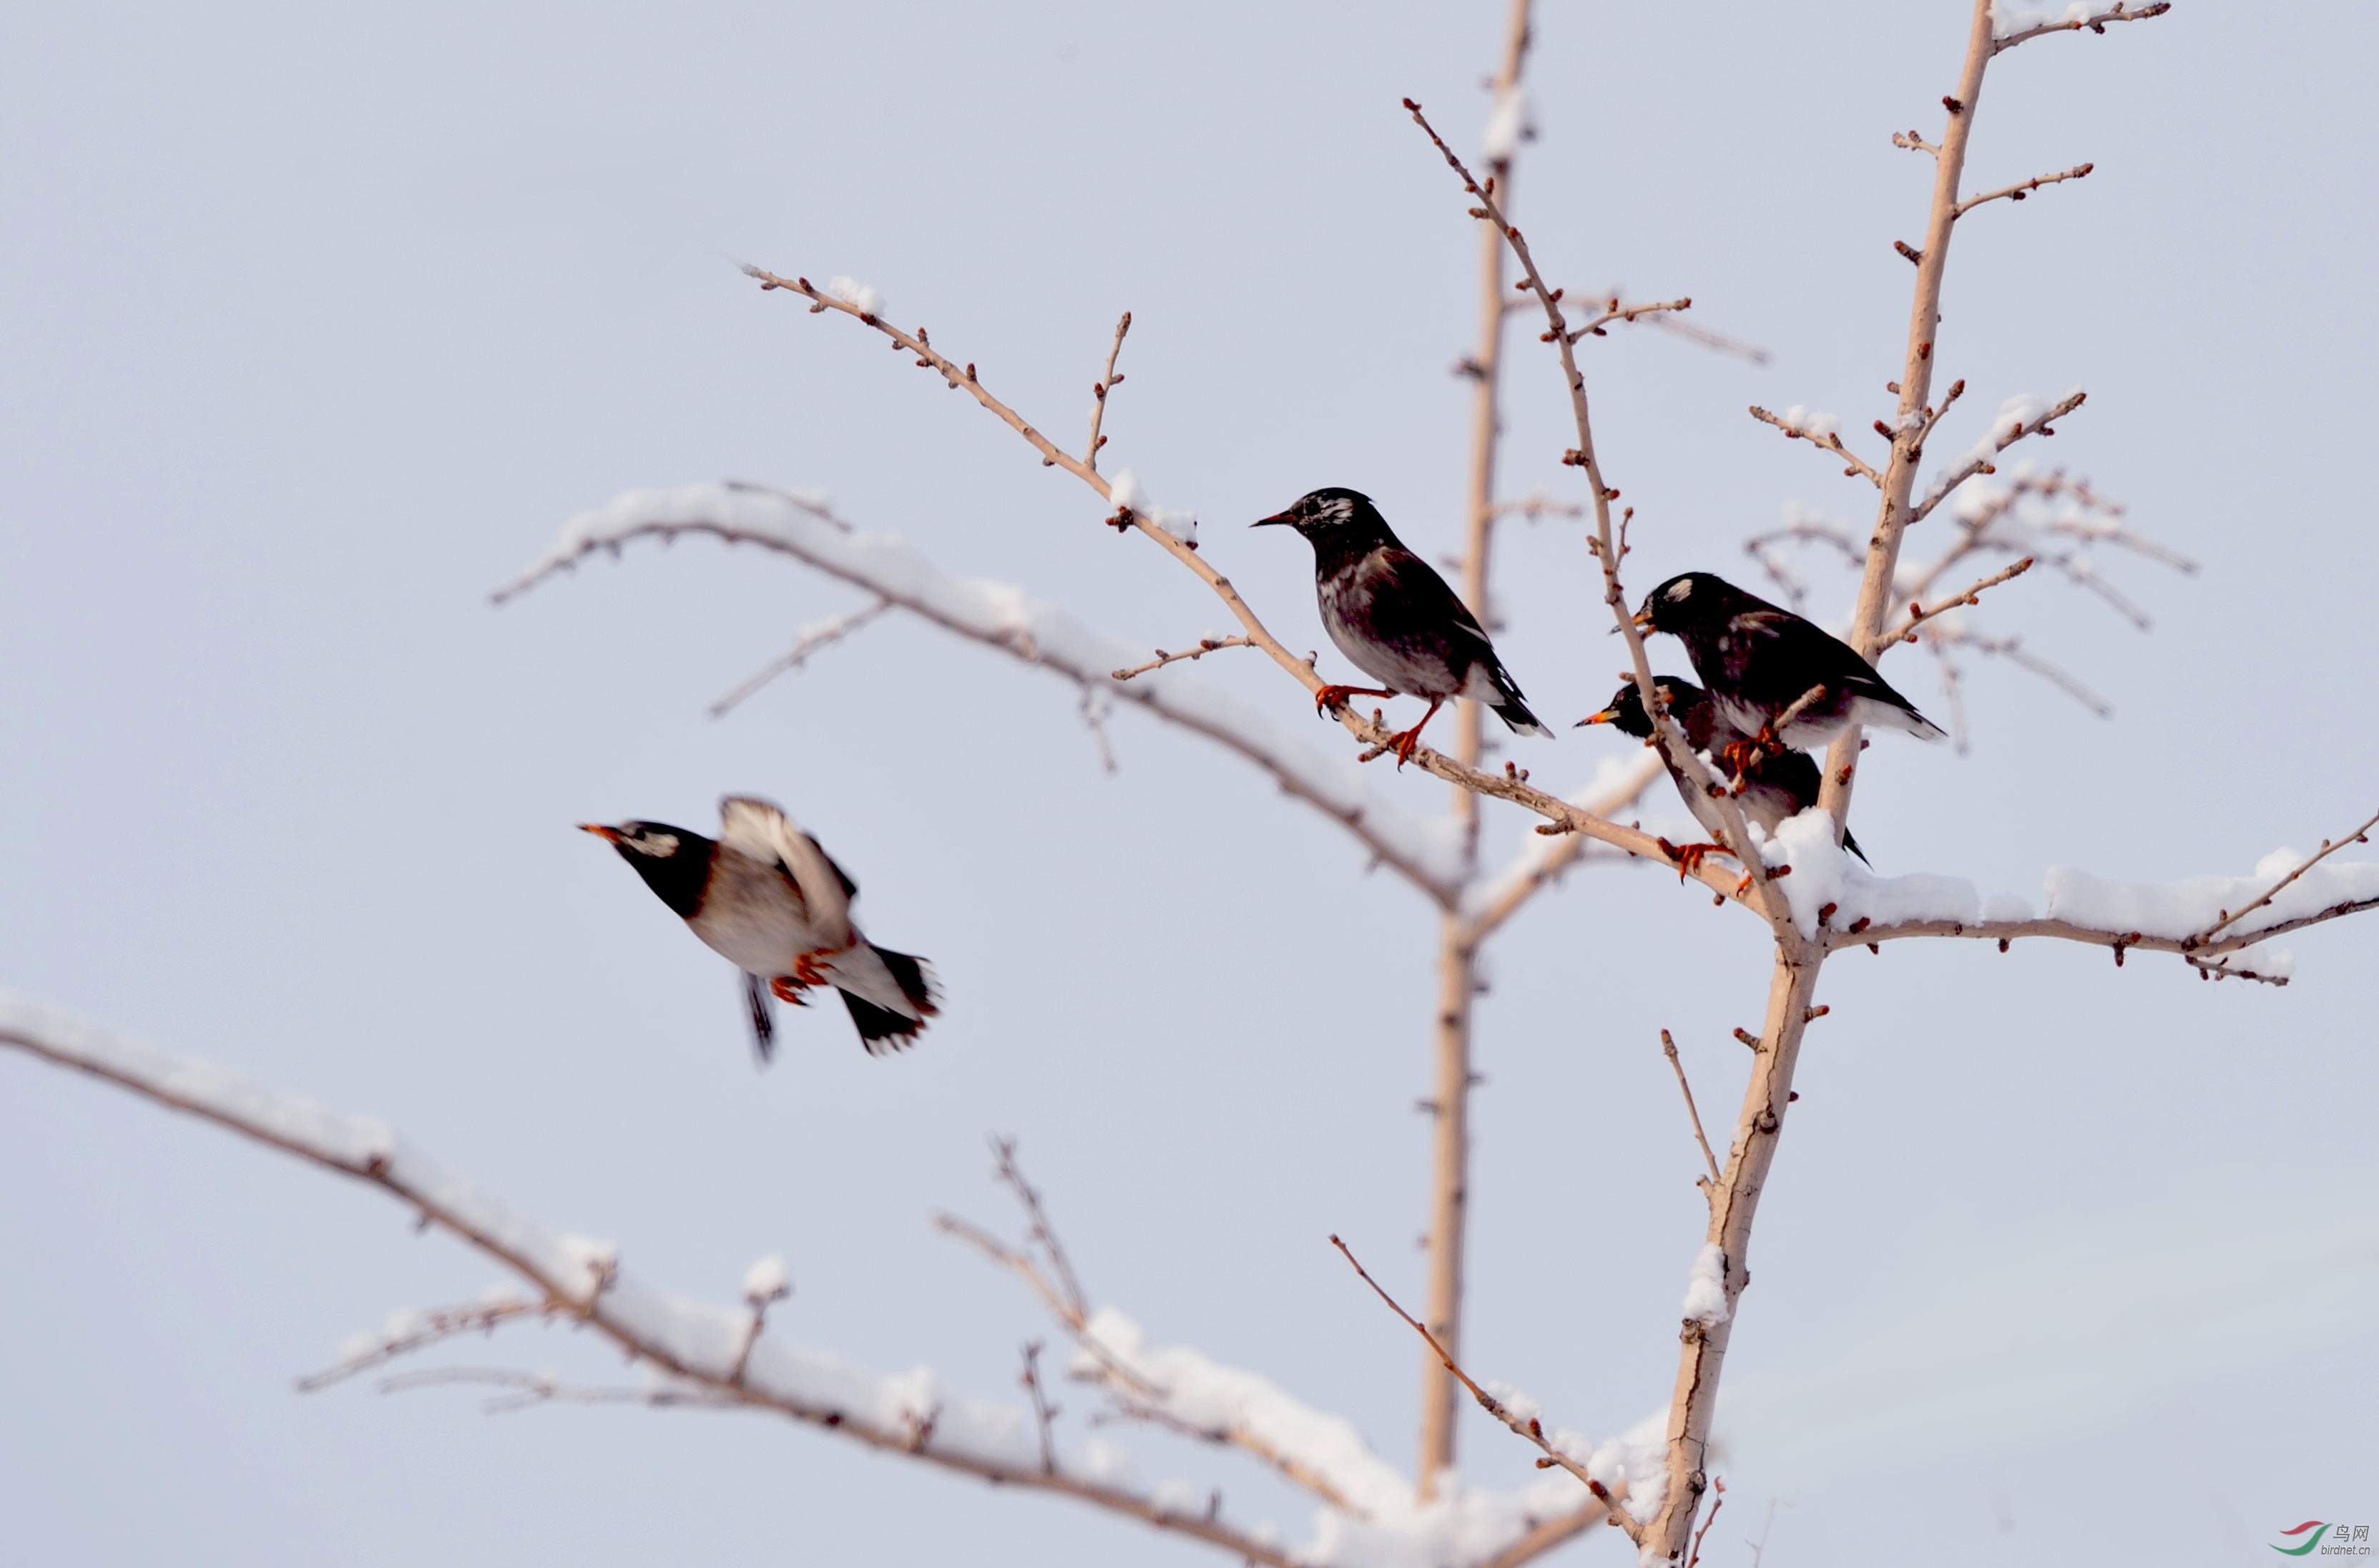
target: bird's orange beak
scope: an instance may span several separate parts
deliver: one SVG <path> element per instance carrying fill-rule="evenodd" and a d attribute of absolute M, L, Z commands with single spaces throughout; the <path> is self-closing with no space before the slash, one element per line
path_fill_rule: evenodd
<path fill-rule="evenodd" d="M 1288 513 L 1278 513 L 1258 520 L 1250 526 L 1280 525 L 1294 525 L 1294 520 Z"/>
<path fill-rule="evenodd" d="M 1615 720 L 1618 711 L 1614 706 L 1591 715 L 1578 721 L 1575 727 L 1583 727 L 1612 722 Z"/>
<path fill-rule="evenodd" d="M 1652 629 L 1652 617 L 1651 612 L 1648 609 L 1638 611 L 1632 619 L 1632 623 L 1639 629 L 1648 631 Z"/>
<path fill-rule="evenodd" d="M 589 823 L 578 825 L 579 830 L 595 835 L 616 846 L 622 841 L 622 835 L 615 828 L 608 826 Z"/>

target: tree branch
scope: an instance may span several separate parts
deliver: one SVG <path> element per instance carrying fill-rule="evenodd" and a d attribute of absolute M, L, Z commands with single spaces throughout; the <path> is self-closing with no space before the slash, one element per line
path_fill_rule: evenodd
<path fill-rule="evenodd" d="M 1642 703 L 1653 720 L 1655 741 L 1671 766 L 1707 790 L 1715 783 L 1660 698 L 1640 633 L 1629 611 L 1620 582 L 1620 565 L 1624 553 L 1624 525 L 1615 538 L 1610 505 L 1620 494 L 1605 483 L 1595 451 L 1588 398 L 1560 305 L 1560 291 L 1548 286 L 1521 232 L 1499 208 L 1491 184 L 1483 187 L 1431 126 L 1418 103 L 1407 97 L 1403 104 L 1479 204 L 1472 214 L 1488 221 L 1509 246 L 1549 322 L 1541 339 L 1555 345 L 1568 392 L 1578 446 L 1564 455 L 1566 463 L 1586 471 L 1595 516 L 1594 549 L 1603 571 L 1606 604 L 1627 647 Z M 1798 938 L 1769 885 L 1772 876 L 1753 855 L 1745 889 L 1752 899 L 1734 895 L 1768 921 L 1780 943 L 1794 943 Z M 1734 798 L 1714 794 L 1715 803 L 1735 842 L 1748 852 L 1751 840 Z M 1674 866 L 1676 858 L 1663 847 L 1660 859 Z"/>
<path fill-rule="evenodd" d="M 1953 209 L 1953 217 L 1960 217 L 1982 204 L 2002 199 L 2021 202 L 2033 192 L 2047 186 L 2084 177 L 2093 172 L 2095 163 L 2086 163 L 2056 174 L 2039 176 L 1964 199 Z"/>
<path fill-rule="evenodd" d="M 1266 770 L 1286 792 L 1331 816 L 1386 863 L 1442 906 L 1459 897 L 1460 871 L 1435 829 L 1372 795 L 1352 766 L 1282 735 L 1269 718 L 1177 673 L 1164 678 L 1118 681 L 1111 672 L 1129 663 L 1129 650 L 1012 585 L 946 573 L 902 543 L 853 530 L 829 511 L 803 498 L 744 488 L 697 486 L 675 492 L 634 492 L 567 524 L 548 553 L 494 597 L 501 603 L 600 550 L 614 553 L 639 537 L 669 540 L 691 533 L 775 550 L 867 591 L 948 631 L 1057 673 L 1217 742 Z"/>
<path fill-rule="evenodd" d="M 2026 556 L 1999 572 L 1978 581 L 1963 591 L 1927 609 L 1917 603 L 1911 603 L 1909 619 L 1895 627 L 1885 639 L 1886 647 L 1901 642 L 1916 642 L 1916 628 L 1955 608 L 1978 605 L 1980 593 L 2023 573 L 2035 564 L 2034 557 Z"/>

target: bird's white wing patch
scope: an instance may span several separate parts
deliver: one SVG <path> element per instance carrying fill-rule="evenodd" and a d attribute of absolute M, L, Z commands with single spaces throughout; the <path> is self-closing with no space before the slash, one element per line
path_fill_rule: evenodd
<path fill-rule="evenodd" d="M 840 881 L 818 847 L 774 803 L 750 797 L 727 797 L 721 802 L 721 842 L 766 863 L 783 865 L 807 903 L 812 926 L 822 935 L 839 936 L 851 933 L 850 904 Z"/>

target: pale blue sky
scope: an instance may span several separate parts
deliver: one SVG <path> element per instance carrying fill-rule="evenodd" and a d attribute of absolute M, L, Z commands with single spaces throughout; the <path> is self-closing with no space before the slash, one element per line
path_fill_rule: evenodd
<path fill-rule="evenodd" d="M 1474 237 L 1404 93 L 1473 143 L 1503 6 L 18 6 L 0 18 L 0 982 L 335 1104 L 385 1115 L 446 1160 L 557 1225 L 613 1238 L 658 1285 L 731 1299 L 746 1263 L 780 1251 L 798 1294 L 777 1327 L 869 1365 L 1010 1393 L 1030 1303 L 927 1231 L 937 1206 L 1005 1221 L 982 1136 L 1017 1133 L 1097 1297 L 1346 1414 L 1408 1461 L 1415 1348 L 1334 1255 L 1334 1229 L 1419 1293 L 1431 916 L 1245 766 L 1128 713 L 1110 778 L 1062 684 L 924 628 L 883 621 L 721 722 L 704 710 L 792 630 L 859 601 L 786 562 L 694 544 L 596 565 L 501 610 L 485 602 L 567 516 L 630 487 L 742 476 L 823 489 L 951 566 L 1019 582 L 1133 643 L 1177 645 L 1223 617 L 1193 582 L 852 324 L 760 296 L 731 263 L 865 278 L 1031 416 L 1074 432 L 1117 310 L 1135 311 L 1109 462 L 1197 510 L 1214 559 L 1293 644 L 1322 645 L 1296 541 L 1236 525 L 1324 482 L 1366 489 L 1418 549 L 1453 549 Z M 1906 944 L 1831 966 L 1728 1367 L 1739 1433 L 1720 1564 L 1780 1499 L 1765 1564 L 2247 1561 L 2304 1517 L 2379 1517 L 2373 1207 L 2379 925 L 2298 937 L 2299 980 L 2276 993 L 2098 951 Z M 1994 620 L 2117 705 L 2101 723 L 2029 677 L 1976 669 L 1973 755 L 1878 738 L 1856 830 L 1884 869 L 2032 893 L 2058 862 L 2125 877 L 2232 873 L 2361 819 L 2375 767 L 2366 433 L 2375 414 L 2366 66 L 2379 20 L 2350 5 L 2176 13 L 2004 56 L 1985 94 L 1972 175 L 1991 185 L 2088 159 L 2096 174 L 1977 216 L 1958 238 L 1942 335 L 1979 426 L 1999 399 L 2083 383 L 2092 393 L 2047 450 L 2205 566 L 2197 579 L 2122 564 L 2147 637 L 2053 580 L 2008 589 Z M 308 1396 L 289 1381 L 392 1309 L 475 1295 L 493 1276 L 390 1204 L 99 1086 L 0 1059 L 0 1559 L 37 1563 L 1088 1562 L 1212 1560 L 1057 1502 L 986 1493 L 817 1434 L 729 1417 L 567 1408 L 488 1417 L 466 1394 Z M 1589 346 L 1611 480 L 1638 507 L 1638 587 L 1693 565 L 1747 573 L 1736 543 L 1791 502 L 1856 519 L 1862 498 L 1742 410 L 1888 413 L 1929 168 L 1888 134 L 1935 125 L 1964 7 L 1545 6 L 1518 208 L 1557 283 L 1690 294 L 1705 324 L 1769 346 L 1763 368 L 1640 333 Z M 1707 1106 L 1737 1090 L 1767 975 L 1757 931 L 1642 872 L 1585 874 L 1524 915 L 1483 1003 L 1471 1362 L 1614 1432 L 1664 1401 L 1699 1237 L 1695 1154 L 1656 1042 L 1675 1030 Z M 597 843 L 586 817 L 706 821 L 723 792 L 774 796 L 865 887 L 874 935 L 939 963 L 949 1015 L 906 1056 L 867 1060 L 823 1013 L 790 1019 L 777 1067 L 755 1076 L 729 977 Z M 1504 553 L 1511 668 L 1550 721 L 1609 694 L 1612 649 L 1575 528 L 1516 527 Z M 1516 333 L 1508 489 L 1567 484 L 1549 356 Z M 1236 1514 L 1305 1515 L 1259 1475 L 1147 1442 L 1142 1470 L 1220 1475 Z M 604 1359 L 537 1329 L 453 1357 L 607 1374 Z M 1511 754 L 1559 788 L 1619 742 L 1567 730 Z M 1466 1470 L 1517 1485 L 1528 1456 L 1485 1421 L 1464 1431 Z M 1300 697 L 1251 662 L 1212 676 L 1305 723 Z"/>

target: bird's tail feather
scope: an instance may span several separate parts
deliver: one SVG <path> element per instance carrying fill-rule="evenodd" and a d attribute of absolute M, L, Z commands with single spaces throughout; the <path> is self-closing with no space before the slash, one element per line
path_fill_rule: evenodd
<path fill-rule="evenodd" d="M 1548 736 L 1552 733 L 1525 705 L 1516 693 L 1512 693 L 1507 699 L 1495 705 L 1493 710 L 1515 733 Z"/>
<path fill-rule="evenodd" d="M 866 1049 L 872 1054 L 905 1047 L 939 1010 L 940 989 L 932 965 L 922 959 L 866 943 L 859 952 L 837 959 L 830 971 Z"/>
<path fill-rule="evenodd" d="M 767 983 L 759 976 L 745 972 L 743 976 L 756 1066 L 765 1068 L 772 1060 L 774 1046 L 774 1021 Z"/>

